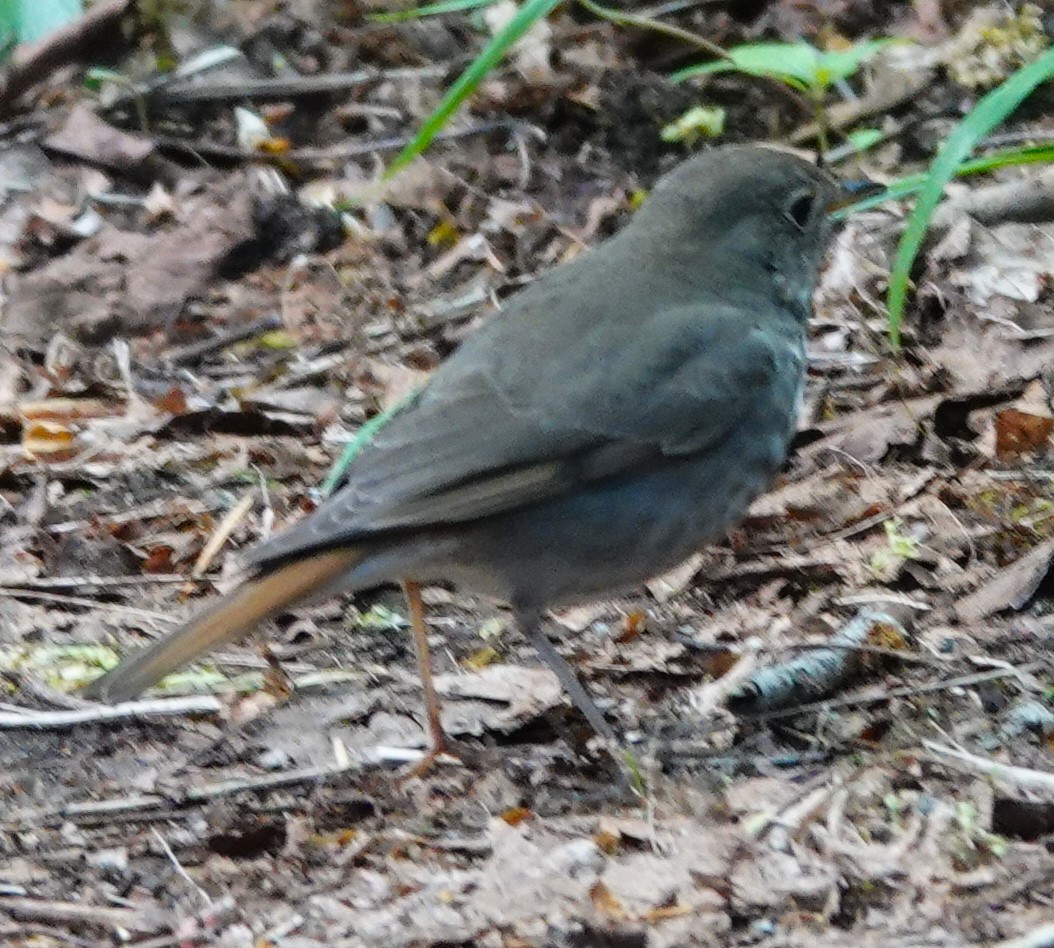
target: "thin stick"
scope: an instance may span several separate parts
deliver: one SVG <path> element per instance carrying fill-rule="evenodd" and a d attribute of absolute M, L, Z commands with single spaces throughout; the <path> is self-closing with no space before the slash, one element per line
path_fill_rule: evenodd
<path fill-rule="evenodd" d="M 84 724 L 112 723 L 132 719 L 136 720 L 197 714 L 218 714 L 222 709 L 222 703 L 212 695 L 127 702 L 112 706 L 96 705 L 85 709 L 48 712 L 11 710 L 0 713 L 0 730 L 16 729 L 29 730 L 65 730 Z"/>
<path fill-rule="evenodd" d="M 233 327 L 219 333 L 212 338 L 172 350 L 164 356 L 164 360 L 173 365 L 185 365 L 195 363 L 204 356 L 246 340 L 280 329 L 283 325 L 281 317 L 275 313 L 241 326 Z"/>

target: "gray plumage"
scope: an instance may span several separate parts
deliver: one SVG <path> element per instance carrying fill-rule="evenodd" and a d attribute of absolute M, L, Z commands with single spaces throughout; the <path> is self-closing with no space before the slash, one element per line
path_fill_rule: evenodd
<path fill-rule="evenodd" d="M 827 234 L 826 211 L 839 193 L 827 174 L 794 156 L 761 148 L 735 147 L 695 156 L 662 179 L 628 226 L 602 246 L 547 274 L 521 292 L 441 366 L 419 396 L 385 425 L 353 463 L 336 494 L 305 519 L 249 552 L 249 584 L 173 634 L 177 644 L 159 643 L 98 681 L 90 691 L 111 700 L 131 696 L 187 660 L 307 597 L 403 580 L 448 581 L 512 602 L 524 629 L 549 661 L 553 654 L 536 629 L 542 612 L 551 606 L 623 590 L 667 569 L 732 526 L 778 470 L 793 434 L 804 371 L 804 344 L 811 297 Z"/>

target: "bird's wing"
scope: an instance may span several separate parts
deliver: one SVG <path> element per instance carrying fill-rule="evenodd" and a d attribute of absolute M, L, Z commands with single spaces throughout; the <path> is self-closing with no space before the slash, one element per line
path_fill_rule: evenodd
<path fill-rule="evenodd" d="M 343 487 L 306 519 L 252 551 L 250 563 L 264 569 L 309 551 L 352 543 L 380 533 L 433 527 L 482 518 L 553 496 L 588 481 L 614 476 L 668 457 L 704 451 L 722 440 L 759 397 L 768 392 L 788 360 L 797 362 L 789 373 L 796 379 L 802 355 L 780 337 L 757 331 L 754 320 L 740 311 L 713 306 L 670 309 L 622 334 L 606 332 L 607 345 L 593 350 L 591 363 L 574 377 L 555 376 L 564 360 L 552 359 L 550 365 L 503 367 L 498 360 L 465 360 L 468 370 L 437 375 L 413 405 L 394 416 L 352 464 Z"/>

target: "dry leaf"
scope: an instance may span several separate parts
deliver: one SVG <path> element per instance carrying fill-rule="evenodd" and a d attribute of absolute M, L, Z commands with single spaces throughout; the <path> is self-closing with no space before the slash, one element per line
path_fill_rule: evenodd
<path fill-rule="evenodd" d="M 995 419 L 996 447 L 996 457 L 1002 461 L 1008 461 L 1039 450 L 1047 444 L 1054 429 L 1054 421 L 1051 417 L 1029 413 L 1013 408 L 1008 408 L 996 414 Z"/>

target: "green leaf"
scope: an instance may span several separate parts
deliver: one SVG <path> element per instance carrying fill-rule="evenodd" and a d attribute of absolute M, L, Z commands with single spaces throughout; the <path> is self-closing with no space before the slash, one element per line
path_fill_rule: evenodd
<path fill-rule="evenodd" d="M 474 9 L 491 5 L 497 0 L 442 0 L 435 3 L 399 11 L 369 15 L 366 19 L 371 22 L 401 22 L 424 17 L 442 15 Z"/>
<path fill-rule="evenodd" d="M 425 150 L 437 134 L 447 123 L 452 115 L 475 90 L 488 73 L 498 64 L 511 47 L 537 21 L 544 18 L 564 0 L 526 0 L 511 21 L 489 41 L 477 58 L 472 62 L 447 91 L 439 105 L 425 121 L 415 137 L 396 157 L 385 172 L 385 178 L 390 177 L 408 164 Z"/>
<path fill-rule="evenodd" d="M 690 77 L 732 71 L 736 71 L 751 75 L 773 77 L 804 90 L 822 91 L 835 82 L 853 75 L 867 59 L 871 58 L 882 48 L 897 40 L 886 38 L 861 43 L 844 50 L 822 52 L 806 42 L 790 43 L 762 43 L 741 45 L 728 50 L 728 59 L 685 68 L 670 76 L 672 82 L 680 82 Z"/>
<path fill-rule="evenodd" d="M 876 55 L 880 50 L 894 42 L 904 42 L 889 38 L 884 38 L 853 45 L 849 49 L 821 53 L 817 69 L 817 78 L 824 87 L 855 74 L 866 61 Z"/>
<path fill-rule="evenodd" d="M 690 144 L 701 137 L 712 138 L 719 136 L 723 133 L 726 115 L 724 108 L 696 106 L 687 111 L 675 121 L 662 128 L 661 139 L 668 142 L 677 142 L 684 141 Z"/>
<path fill-rule="evenodd" d="M 861 128 L 849 132 L 846 137 L 849 142 L 857 152 L 863 152 L 869 149 L 883 139 L 883 133 L 881 129 L 873 128 Z"/>
<path fill-rule="evenodd" d="M 816 75 L 820 54 L 815 48 L 804 42 L 790 44 L 784 43 L 766 43 L 748 44 L 732 48 L 728 52 L 728 59 L 686 68 L 670 76 L 672 82 L 679 82 L 694 76 L 736 71 L 751 75 L 777 77 L 804 88 L 812 84 Z"/>
<path fill-rule="evenodd" d="M 986 94 L 951 132 L 931 166 L 898 246 L 890 278 L 887 301 L 891 342 L 894 348 L 898 348 L 910 274 L 920 249 L 932 215 L 942 196 L 945 185 L 955 176 L 960 167 L 979 141 L 1005 120 L 1038 85 L 1054 76 L 1054 50 L 1050 50 L 1011 76 L 1002 84 Z"/>

